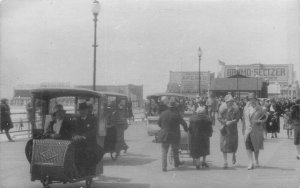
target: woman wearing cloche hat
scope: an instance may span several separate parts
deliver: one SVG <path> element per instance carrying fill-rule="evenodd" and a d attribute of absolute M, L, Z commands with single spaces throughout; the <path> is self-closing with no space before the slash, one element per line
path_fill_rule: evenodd
<path fill-rule="evenodd" d="M 258 161 L 259 154 L 259 150 L 264 148 L 263 147 L 263 141 L 264 139 L 263 134 L 264 130 L 263 125 L 267 119 L 268 116 L 267 113 L 258 103 L 254 93 L 249 93 L 248 98 L 249 98 L 249 102 L 247 104 L 244 109 L 243 116 L 243 126 L 242 131 L 245 139 L 245 143 L 248 157 L 249 161 L 248 170 L 250 170 L 254 168 L 253 159 L 253 152 L 254 154 L 256 163 L 256 167 L 259 167 L 259 159 Z"/>
<path fill-rule="evenodd" d="M 227 157 L 227 153 L 231 153 L 233 154 L 232 159 L 232 163 L 235 164 L 236 162 L 236 154 L 238 146 L 238 134 L 237 123 L 239 119 L 239 113 L 238 109 L 234 106 L 234 101 L 232 97 L 227 97 L 225 101 L 227 105 L 222 105 L 219 110 L 219 114 L 218 119 L 219 120 L 221 124 L 220 131 L 220 148 L 223 154 L 224 162 L 224 168 L 226 169 L 228 166 Z"/>

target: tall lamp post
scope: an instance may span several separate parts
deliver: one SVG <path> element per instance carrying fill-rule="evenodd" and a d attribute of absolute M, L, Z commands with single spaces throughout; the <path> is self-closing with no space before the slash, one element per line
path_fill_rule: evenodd
<path fill-rule="evenodd" d="M 93 89 L 95 92 L 96 88 L 96 49 L 98 45 L 97 44 L 97 19 L 98 21 L 97 17 L 100 11 L 100 3 L 96 0 L 92 3 L 92 7 L 91 9 L 94 16 L 94 20 L 93 18 L 94 24 L 94 42 L 93 46 L 94 50 L 93 67 Z"/>
<path fill-rule="evenodd" d="M 259 76 L 258 75 L 254 76 L 256 77 L 256 82 L 257 80 L 256 85 L 256 96 L 259 97 L 258 94 L 259 94 L 258 89 L 258 80 Z"/>
<path fill-rule="evenodd" d="M 199 70 L 198 75 L 199 73 L 198 77 L 199 75 L 199 80 L 198 85 L 199 83 L 198 88 L 198 93 L 200 98 L 201 90 L 200 86 L 201 84 L 201 58 L 203 53 L 200 47 L 199 47 L 198 51 L 199 63 Z"/>

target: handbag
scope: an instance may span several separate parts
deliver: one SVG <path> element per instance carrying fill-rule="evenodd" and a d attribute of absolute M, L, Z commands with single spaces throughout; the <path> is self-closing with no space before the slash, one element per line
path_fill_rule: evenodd
<path fill-rule="evenodd" d="M 226 136 L 227 134 L 227 130 L 225 125 L 221 125 L 220 132 L 222 136 Z"/>

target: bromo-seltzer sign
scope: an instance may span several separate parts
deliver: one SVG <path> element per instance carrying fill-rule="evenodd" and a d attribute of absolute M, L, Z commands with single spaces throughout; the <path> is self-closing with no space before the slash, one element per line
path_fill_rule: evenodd
<path fill-rule="evenodd" d="M 291 79 L 292 73 L 292 67 L 289 65 L 279 64 L 281 65 L 267 65 L 255 64 L 253 65 L 226 65 L 225 68 L 225 77 L 229 77 L 233 76 L 237 74 L 237 68 L 239 74 L 248 77 L 256 77 L 256 75 L 260 78 L 265 78 L 269 80 L 269 81 L 278 82 L 287 82 Z"/>

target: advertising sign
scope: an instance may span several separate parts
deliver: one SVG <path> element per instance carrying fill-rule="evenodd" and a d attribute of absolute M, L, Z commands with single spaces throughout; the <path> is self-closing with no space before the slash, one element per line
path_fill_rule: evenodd
<path fill-rule="evenodd" d="M 183 93 L 191 93 L 198 92 L 199 82 L 199 72 L 174 72 L 170 71 L 170 77 L 169 86 L 172 91 L 176 89 L 178 90 L 177 86 L 178 87 L 182 90 Z M 207 90 L 210 81 L 211 73 L 209 72 L 201 72 L 201 83 L 200 88 L 201 86 L 201 90 Z"/>
<path fill-rule="evenodd" d="M 225 76 L 226 77 L 230 77 L 236 75 L 238 69 L 238 74 L 241 75 L 248 77 L 254 77 L 258 76 L 259 78 L 263 78 L 267 79 L 272 82 L 289 82 L 292 78 L 292 66 L 287 64 L 267 65 L 257 64 L 253 64 L 251 65 L 226 65 L 224 70 Z"/>

